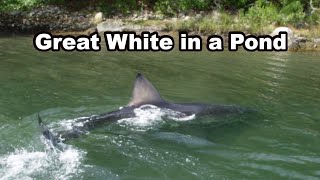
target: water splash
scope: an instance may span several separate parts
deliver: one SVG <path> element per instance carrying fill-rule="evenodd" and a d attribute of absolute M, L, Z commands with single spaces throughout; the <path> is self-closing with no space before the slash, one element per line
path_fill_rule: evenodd
<path fill-rule="evenodd" d="M 0 157 L 0 174 L 1 180 L 14 179 L 30 179 L 50 177 L 54 177 L 57 179 L 68 179 L 79 176 L 82 171 L 80 167 L 81 166 L 81 162 L 85 154 L 85 152 L 76 149 L 71 147 L 66 150 L 62 152 L 49 150 L 51 148 L 45 143 L 45 148 L 41 151 L 33 150 L 33 148 L 18 148 L 13 152 L 7 154 Z"/>
<path fill-rule="evenodd" d="M 163 109 L 153 105 L 144 105 L 140 107 L 133 110 L 136 116 L 132 118 L 128 118 L 122 119 L 118 121 L 119 124 L 123 124 L 131 126 L 152 128 L 154 126 L 164 123 L 164 119 L 169 119 L 177 121 L 184 121 L 191 120 L 195 118 L 195 115 L 187 116 L 186 114 L 168 109 Z"/>
<path fill-rule="evenodd" d="M 77 117 L 79 118 L 69 119 L 64 119 L 60 121 L 51 123 L 48 126 L 54 130 L 55 131 L 65 131 L 72 130 L 74 126 L 79 127 L 83 127 L 85 123 L 89 121 L 90 117 Z"/>
<path fill-rule="evenodd" d="M 34 148 L 40 147 L 32 143 L 29 147 L 17 148 L 12 152 L 0 156 L 0 180 L 13 179 L 35 179 L 39 178 L 54 177 L 57 179 L 70 179 L 80 177 L 85 168 L 82 161 L 86 153 L 85 151 L 79 150 L 69 145 L 63 152 L 56 149 L 42 137 L 41 139 L 43 146 L 40 150 Z M 171 119 L 175 121 L 183 121 L 195 119 L 195 115 L 188 116 L 180 112 L 173 111 L 169 109 L 162 109 L 156 106 L 150 105 L 145 105 L 134 110 L 136 117 L 118 120 L 118 124 L 127 125 L 136 127 L 136 129 L 145 130 L 156 127 L 165 122 L 164 119 Z M 89 117 L 80 117 L 73 119 L 66 119 L 48 124 L 48 126 L 55 132 L 59 131 L 70 130 L 75 126 L 81 127 Z M 186 163 L 189 163 L 191 158 L 185 158 Z"/>

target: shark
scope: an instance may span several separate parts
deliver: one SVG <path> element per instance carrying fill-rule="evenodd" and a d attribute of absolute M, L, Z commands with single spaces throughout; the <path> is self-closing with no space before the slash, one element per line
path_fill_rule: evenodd
<path fill-rule="evenodd" d="M 120 119 L 136 117 L 135 109 L 143 107 L 146 105 L 150 105 L 158 107 L 158 108 L 170 110 L 174 112 L 179 112 L 176 114 L 180 117 L 195 115 L 196 117 L 205 116 L 216 116 L 233 114 L 246 112 L 248 109 L 235 105 L 208 104 L 204 103 L 176 103 L 168 101 L 161 97 L 161 96 L 157 89 L 139 72 L 136 77 L 134 82 L 131 101 L 125 106 L 115 110 L 97 115 L 92 116 L 78 119 L 76 123 L 82 122 L 82 127 L 74 126 L 71 130 L 55 133 L 51 132 L 47 125 L 43 121 L 38 113 L 38 121 L 41 131 L 43 135 L 47 140 L 51 141 L 52 145 L 56 147 L 60 144 L 70 139 L 78 137 L 92 129 L 101 126 L 107 122 L 114 122 L 120 120 Z"/>

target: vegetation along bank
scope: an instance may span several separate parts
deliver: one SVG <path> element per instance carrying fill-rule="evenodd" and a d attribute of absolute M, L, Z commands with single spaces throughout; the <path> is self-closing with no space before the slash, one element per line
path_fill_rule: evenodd
<path fill-rule="evenodd" d="M 135 0 L 92 0 L 81 2 L 74 0 L 5 0 L 0 5 L 0 32 L 34 33 L 41 31 L 49 31 L 53 33 L 82 34 L 88 34 L 95 31 L 101 32 L 109 30 L 129 30 L 139 32 L 146 30 L 149 31 L 158 31 L 164 33 L 170 33 L 183 31 L 204 36 L 215 34 L 225 36 L 231 31 L 242 31 L 247 34 L 253 34 L 257 35 L 266 34 L 270 34 L 278 27 L 287 27 L 291 34 L 292 40 L 292 49 L 307 49 L 318 50 L 320 45 L 320 0 L 290 0 L 278 1 L 272 0 L 268 1 L 262 0 L 244 0 L 240 1 L 232 0 Z"/>

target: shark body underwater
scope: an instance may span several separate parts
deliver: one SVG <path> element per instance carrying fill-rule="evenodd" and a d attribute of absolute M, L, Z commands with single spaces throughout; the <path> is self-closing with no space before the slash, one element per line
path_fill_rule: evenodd
<path fill-rule="evenodd" d="M 146 105 L 152 105 L 162 109 L 166 109 L 171 110 L 178 113 L 180 117 L 187 116 L 195 115 L 197 117 L 206 115 L 209 116 L 215 116 L 233 114 L 246 112 L 248 109 L 233 105 L 220 105 L 200 103 L 174 103 L 164 100 L 156 89 L 142 74 L 138 73 L 135 80 L 133 89 L 132 98 L 128 105 L 122 108 L 109 112 L 98 115 L 93 116 L 79 119 L 76 123 L 79 121 L 83 122 L 83 127 L 75 127 L 71 130 L 63 132 L 58 132 L 57 135 L 51 132 L 47 126 L 43 122 L 39 114 L 38 115 L 38 120 L 43 136 L 51 142 L 53 146 L 58 147 L 58 144 L 70 139 L 76 138 L 90 130 L 103 124 L 107 122 L 113 122 L 122 119 L 135 117 L 136 115 L 134 111 L 136 108 L 140 108 Z"/>

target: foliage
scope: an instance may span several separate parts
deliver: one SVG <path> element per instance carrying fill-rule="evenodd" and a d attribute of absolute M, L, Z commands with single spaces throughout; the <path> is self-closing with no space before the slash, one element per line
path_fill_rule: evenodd
<path fill-rule="evenodd" d="M 305 14 L 302 3 L 301 2 L 296 0 L 297 1 L 293 1 L 289 2 L 283 6 L 284 7 L 280 10 L 280 14 L 282 15 L 281 19 L 283 21 L 279 23 L 286 24 L 290 23 L 292 24 L 301 22 L 305 18 Z"/>
<path fill-rule="evenodd" d="M 270 24 L 279 25 L 291 25 L 295 26 L 300 24 L 307 23 L 311 25 L 315 25 L 320 24 L 320 0 L 284 0 L 280 1 L 276 0 L 91 0 L 87 1 L 71 0 L 1 0 L 0 7 L 0 11 L 8 11 L 30 9 L 37 6 L 49 4 L 62 5 L 70 9 L 76 9 L 87 8 L 88 6 L 97 7 L 107 15 L 120 14 L 130 14 L 134 11 L 138 11 L 147 9 L 155 11 L 158 13 L 170 16 L 175 16 L 180 13 L 193 14 L 203 11 L 208 12 L 212 10 L 218 10 L 222 15 L 220 19 L 227 22 L 221 24 L 235 24 L 234 20 L 230 19 L 230 15 L 236 15 L 240 23 L 245 24 L 249 23 L 250 24 L 254 23 L 258 26 L 262 26 Z M 203 26 L 199 29 L 206 29 L 213 26 L 209 24 L 209 20 L 202 20 Z M 184 26 L 192 27 L 195 22 L 191 22 L 187 25 L 181 25 Z"/>
<path fill-rule="evenodd" d="M 306 14 L 304 11 L 303 6 L 301 2 L 297 0 L 288 0 L 281 4 L 280 5 L 272 2 L 262 1 L 264 0 L 258 0 L 254 5 L 249 8 L 247 12 L 240 11 L 241 13 L 242 20 L 245 22 L 249 22 L 261 25 L 266 24 L 274 23 L 276 25 L 296 25 L 300 23 L 306 18 Z"/>
<path fill-rule="evenodd" d="M 236 11 L 240 9 L 242 9 L 247 10 L 253 3 L 254 5 L 255 0 L 219 0 L 215 1 L 214 5 L 217 6 L 218 9 L 223 10 L 232 11 Z"/>
<path fill-rule="evenodd" d="M 0 11 L 6 11 L 21 10 L 30 8 L 36 6 L 38 4 L 40 4 L 40 0 L 2 0 L 1 4 L 0 5 Z"/>
<path fill-rule="evenodd" d="M 174 15 L 180 12 L 185 12 L 191 10 L 208 10 L 211 4 L 211 1 L 205 0 L 159 0 L 155 2 L 154 9 L 164 14 L 173 15 Z"/>
<path fill-rule="evenodd" d="M 240 10 L 240 15 L 241 19 L 245 22 L 249 22 L 256 23 L 259 25 L 264 24 L 268 24 L 274 22 L 279 19 L 279 13 L 277 8 L 272 4 L 267 4 L 267 3 L 260 0 L 254 4 L 254 5 L 249 8 L 247 12 L 241 11 Z"/>
<path fill-rule="evenodd" d="M 138 9 L 138 5 L 136 0 L 115 0 L 117 1 L 113 1 L 113 3 L 111 3 L 107 1 L 100 1 L 98 4 L 101 9 L 104 13 L 108 15 L 109 14 L 115 14 L 119 13 L 124 14 L 129 14 L 132 10 L 136 10 Z"/>

